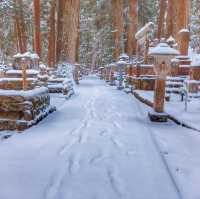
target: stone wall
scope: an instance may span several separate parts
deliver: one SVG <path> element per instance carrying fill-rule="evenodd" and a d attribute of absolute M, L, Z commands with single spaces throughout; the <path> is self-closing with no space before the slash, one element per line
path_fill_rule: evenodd
<path fill-rule="evenodd" d="M 35 124 L 41 120 L 49 114 L 55 110 L 55 108 L 50 106 L 50 98 L 49 93 L 47 88 L 42 87 L 40 88 L 36 88 L 32 90 L 27 91 L 23 91 L 1 90 L 0 93 L 0 130 L 23 130 Z"/>
<path fill-rule="evenodd" d="M 0 81 L 0 89 L 11 90 L 22 90 L 23 88 L 23 83 L 22 78 L 1 78 Z M 37 79 L 29 79 L 31 78 L 27 79 L 27 88 L 29 89 L 33 89 L 35 87 Z"/>

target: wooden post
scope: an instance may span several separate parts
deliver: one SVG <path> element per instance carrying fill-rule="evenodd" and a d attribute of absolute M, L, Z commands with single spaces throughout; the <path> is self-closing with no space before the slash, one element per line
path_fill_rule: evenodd
<path fill-rule="evenodd" d="M 159 78 L 159 76 L 156 80 L 155 85 L 154 100 L 154 107 L 153 107 L 155 112 L 159 113 L 163 113 L 164 112 L 164 108 L 165 94 L 165 79 Z"/>
<path fill-rule="evenodd" d="M 24 91 L 27 90 L 28 86 L 27 85 L 27 75 L 26 71 L 27 67 L 27 60 L 24 58 L 22 58 L 22 79 L 23 83 L 22 81 L 23 85 L 22 86 Z"/>

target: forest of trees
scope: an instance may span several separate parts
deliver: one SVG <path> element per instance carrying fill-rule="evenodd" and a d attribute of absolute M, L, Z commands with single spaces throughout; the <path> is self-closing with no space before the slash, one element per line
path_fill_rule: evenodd
<path fill-rule="evenodd" d="M 41 57 L 42 61 L 46 63 L 51 67 L 60 61 L 66 60 L 73 63 L 78 62 L 95 67 L 110 62 L 118 57 L 123 47 L 128 55 L 134 54 L 135 50 L 133 33 L 150 21 L 156 23 L 159 29 L 163 26 L 170 26 L 170 19 L 168 19 L 166 24 L 162 21 L 158 22 L 159 10 L 160 5 L 163 10 L 174 8 L 179 1 L 175 0 L 168 1 L 164 0 L 111 0 L 60 0 L 4 0 L 0 2 L 0 50 L 1 62 L 10 60 L 12 56 L 18 52 L 33 51 L 37 52 Z M 198 49 L 200 45 L 200 2 L 197 0 L 192 0 L 192 5 L 187 5 L 192 8 L 192 16 L 187 20 L 191 20 L 189 28 L 191 29 L 191 47 Z M 163 11 L 163 17 L 167 17 Z M 162 33 L 156 37 L 162 37 Z M 167 33 L 168 36 L 173 33 Z"/>

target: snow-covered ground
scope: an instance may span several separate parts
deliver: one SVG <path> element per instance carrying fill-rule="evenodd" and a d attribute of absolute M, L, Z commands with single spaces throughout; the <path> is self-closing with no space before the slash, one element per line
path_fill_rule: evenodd
<path fill-rule="evenodd" d="M 162 124 L 153 124 L 148 120 L 147 115 L 148 108 L 136 100 L 134 97 L 107 85 L 102 81 L 98 80 L 95 76 L 90 76 L 82 81 L 80 86 L 76 88 L 76 94 L 69 100 L 65 100 L 63 96 L 57 94 L 52 96 L 52 103 L 58 107 L 58 110 L 36 126 L 26 131 L 22 134 L 15 134 L 10 138 L 0 142 L 0 158 L 1 162 L 0 171 L 0 199 L 113 199 L 176 199 L 180 198 L 189 199 L 200 199 L 199 189 L 200 179 L 200 134 L 188 129 L 182 128 L 172 123 Z"/>

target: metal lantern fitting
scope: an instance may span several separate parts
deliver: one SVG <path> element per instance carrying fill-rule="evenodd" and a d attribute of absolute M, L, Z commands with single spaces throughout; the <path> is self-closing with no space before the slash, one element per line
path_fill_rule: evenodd
<path fill-rule="evenodd" d="M 126 54 L 124 53 L 120 55 L 119 60 L 127 62 L 129 61 L 129 56 Z"/>

